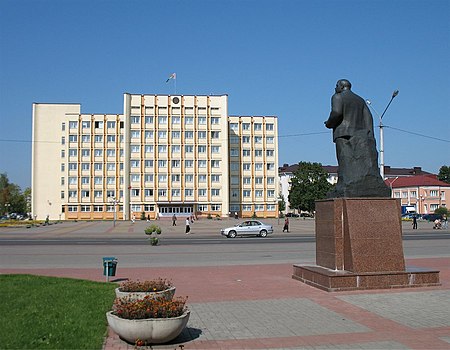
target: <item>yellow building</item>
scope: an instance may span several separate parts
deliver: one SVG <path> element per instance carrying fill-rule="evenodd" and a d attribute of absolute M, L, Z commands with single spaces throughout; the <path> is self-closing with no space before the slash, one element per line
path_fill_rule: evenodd
<path fill-rule="evenodd" d="M 258 117 L 228 116 L 227 95 L 215 96 L 181 96 L 124 94 L 123 114 L 81 114 L 81 106 L 77 104 L 33 104 L 32 197 L 32 213 L 40 220 L 47 216 L 51 219 L 120 219 L 170 217 L 174 214 L 178 216 L 226 216 L 237 211 L 239 216 L 277 217 L 278 166 L 277 117 Z"/>

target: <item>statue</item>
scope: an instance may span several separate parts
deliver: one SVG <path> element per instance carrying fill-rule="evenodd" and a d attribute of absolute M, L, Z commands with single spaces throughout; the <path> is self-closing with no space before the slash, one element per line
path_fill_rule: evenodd
<path fill-rule="evenodd" d="M 333 130 L 333 140 L 336 145 L 336 154 L 339 168 L 338 173 L 338 181 L 334 189 L 327 194 L 327 198 L 350 197 L 391 197 L 391 191 L 381 178 L 378 163 L 378 157 L 373 128 L 373 118 L 365 102 L 362 98 L 351 91 L 351 84 L 347 79 L 342 79 L 337 82 L 334 94 L 331 101 L 331 113 L 324 126 Z"/>

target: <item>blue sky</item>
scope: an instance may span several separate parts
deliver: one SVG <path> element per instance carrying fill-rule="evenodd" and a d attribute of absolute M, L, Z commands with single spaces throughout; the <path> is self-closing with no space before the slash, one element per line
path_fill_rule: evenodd
<path fill-rule="evenodd" d="M 195 0 L 185 1 L 157 0 L 150 1 L 0 0 L 0 173 L 6 172 L 10 180 L 23 188 L 31 184 L 31 108 L 33 102 L 82 103 L 82 113 L 123 113 L 123 93 L 174 94 L 174 85 L 164 83 L 171 73 L 177 72 L 176 93 L 189 95 L 229 94 L 229 113 L 233 115 L 276 115 L 279 119 L 279 164 L 312 161 L 328 165 L 337 165 L 330 131 L 322 124 L 329 116 L 331 96 L 337 79 L 346 78 L 352 82 L 354 92 L 371 101 L 379 114 L 384 110 L 394 90 L 400 90 L 383 119 L 385 126 L 385 164 L 394 167 L 420 166 L 427 171 L 437 173 L 442 165 L 450 165 L 450 0 L 309 1 L 293 0 L 269 1 L 254 0 L 232 1 Z M 374 112 L 375 125 L 378 119 Z"/>

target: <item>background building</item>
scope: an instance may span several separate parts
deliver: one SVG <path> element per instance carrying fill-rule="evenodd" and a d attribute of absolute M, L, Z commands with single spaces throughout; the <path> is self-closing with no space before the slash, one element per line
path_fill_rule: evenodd
<path fill-rule="evenodd" d="M 232 212 L 247 217 L 256 214 L 261 217 L 273 217 L 277 215 L 276 191 L 278 187 L 277 158 L 277 117 L 228 117 L 227 96 L 179 96 L 130 94 L 124 93 L 124 114 L 81 114 L 81 106 L 77 104 L 33 104 L 32 197 L 32 212 L 39 220 L 48 216 L 52 219 L 127 219 L 145 217 L 153 218 L 176 215 L 225 216 Z"/>

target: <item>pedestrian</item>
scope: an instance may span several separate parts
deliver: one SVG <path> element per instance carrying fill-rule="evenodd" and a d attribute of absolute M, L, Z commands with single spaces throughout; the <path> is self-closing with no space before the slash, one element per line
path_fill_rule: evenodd
<path fill-rule="evenodd" d="M 235 219 L 238 219 L 238 214 L 236 211 L 234 214 Z"/>
<path fill-rule="evenodd" d="M 132 220 L 132 223 L 136 223 L 135 222 L 136 217 L 134 213 L 132 216 L 131 222 Z"/>
<path fill-rule="evenodd" d="M 190 230 L 190 222 L 189 218 L 186 218 L 186 228 L 185 233 L 188 234 L 189 234 Z"/>
<path fill-rule="evenodd" d="M 411 228 L 416 229 L 417 229 L 417 220 L 416 215 L 413 215 L 413 221 L 412 225 L 413 227 Z"/>
<path fill-rule="evenodd" d="M 443 218 L 443 227 L 444 229 L 448 229 L 448 220 L 447 215 L 444 215 Z"/>
<path fill-rule="evenodd" d="M 148 213 L 147 218 L 147 222 L 150 222 L 150 216 Z"/>
<path fill-rule="evenodd" d="M 177 218 L 175 214 L 173 214 L 172 219 L 172 226 L 176 226 L 176 224 Z"/>
<path fill-rule="evenodd" d="M 289 234 L 289 219 L 287 216 L 285 219 L 283 230 L 284 233 L 286 230 Z"/>

